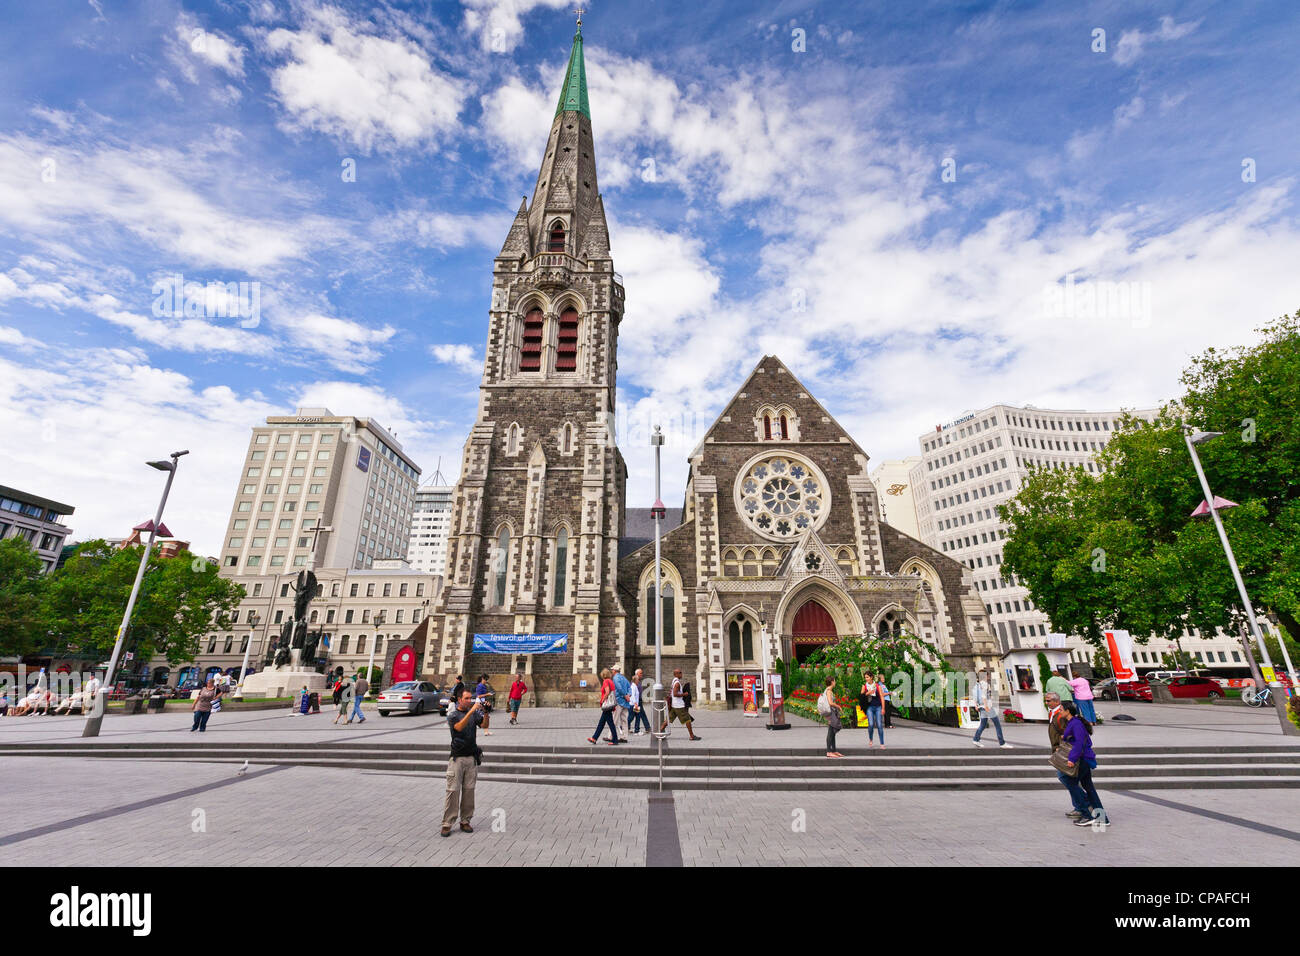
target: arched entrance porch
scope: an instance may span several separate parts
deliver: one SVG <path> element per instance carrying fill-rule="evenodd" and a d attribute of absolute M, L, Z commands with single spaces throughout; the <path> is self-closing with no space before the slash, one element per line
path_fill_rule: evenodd
<path fill-rule="evenodd" d="M 839 636 L 834 620 L 829 611 L 814 599 L 809 599 L 799 607 L 794 616 L 790 633 L 793 656 L 796 662 L 802 662 L 822 647 L 836 642 Z"/>

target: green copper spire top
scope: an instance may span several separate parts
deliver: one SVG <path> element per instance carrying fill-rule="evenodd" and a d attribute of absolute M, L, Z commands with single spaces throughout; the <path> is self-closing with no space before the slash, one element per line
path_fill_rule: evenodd
<path fill-rule="evenodd" d="M 564 111 L 576 111 L 591 119 L 589 106 L 582 47 L 581 20 L 581 11 L 579 11 L 576 30 L 573 40 L 571 52 L 559 101 L 556 111 L 556 115 Z"/>

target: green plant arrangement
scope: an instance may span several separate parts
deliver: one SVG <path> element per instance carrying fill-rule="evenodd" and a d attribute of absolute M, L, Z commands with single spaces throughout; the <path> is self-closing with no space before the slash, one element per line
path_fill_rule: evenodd
<path fill-rule="evenodd" d="M 1053 676 L 1051 668 L 1045 654 L 1040 651 L 1037 655 L 1037 661 L 1039 669 L 1039 674 L 1041 683 L 1040 686 L 1045 688 L 1049 679 Z"/>

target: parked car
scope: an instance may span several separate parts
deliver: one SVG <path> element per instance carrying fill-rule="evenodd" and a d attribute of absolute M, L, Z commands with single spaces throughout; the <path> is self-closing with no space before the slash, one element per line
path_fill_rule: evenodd
<path fill-rule="evenodd" d="M 1143 678 L 1149 682 L 1154 682 L 1167 683 L 1176 678 L 1188 676 L 1188 672 L 1184 670 L 1154 670 L 1146 673 Z"/>
<path fill-rule="evenodd" d="M 1168 682 L 1168 687 L 1172 696 L 1176 698 L 1200 698 L 1219 699 L 1223 697 L 1224 693 L 1218 682 L 1210 678 L 1195 676 L 1172 677 Z"/>
<path fill-rule="evenodd" d="M 419 715 L 435 710 L 445 717 L 446 711 L 443 693 L 434 683 L 422 681 L 405 681 L 393 685 L 381 692 L 378 698 L 377 707 L 381 716 L 386 717 L 393 713 L 407 713 Z"/>
<path fill-rule="evenodd" d="M 1114 678 L 1108 678 L 1093 685 L 1094 697 L 1105 700 L 1140 700 L 1149 702 L 1153 700 L 1150 685 L 1146 680 L 1130 681 L 1119 684 L 1119 693 L 1116 692 L 1116 682 Z"/>

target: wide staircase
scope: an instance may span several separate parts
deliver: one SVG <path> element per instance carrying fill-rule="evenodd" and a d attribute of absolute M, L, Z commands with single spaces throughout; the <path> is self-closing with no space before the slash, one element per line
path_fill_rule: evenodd
<path fill-rule="evenodd" d="M 665 747 L 662 782 L 665 788 L 759 790 L 1051 789 L 1060 786 L 1047 762 L 1048 748 L 985 749 L 892 749 L 832 760 L 805 751 L 698 749 L 670 745 Z M 0 744 L 0 756 L 75 756 L 93 759 L 170 760 L 242 764 L 246 759 L 252 767 L 279 765 L 338 768 L 387 773 L 444 774 L 448 752 L 445 745 L 326 742 L 297 744 L 193 742 L 180 743 Z M 1106 749 L 1094 777 L 1106 789 L 1232 788 L 1300 788 L 1300 747 L 1199 746 L 1160 749 L 1115 747 Z M 624 748 L 577 746 L 490 746 L 479 772 L 481 780 L 538 784 L 646 789 L 660 786 L 660 761 L 654 745 L 639 741 Z"/>

